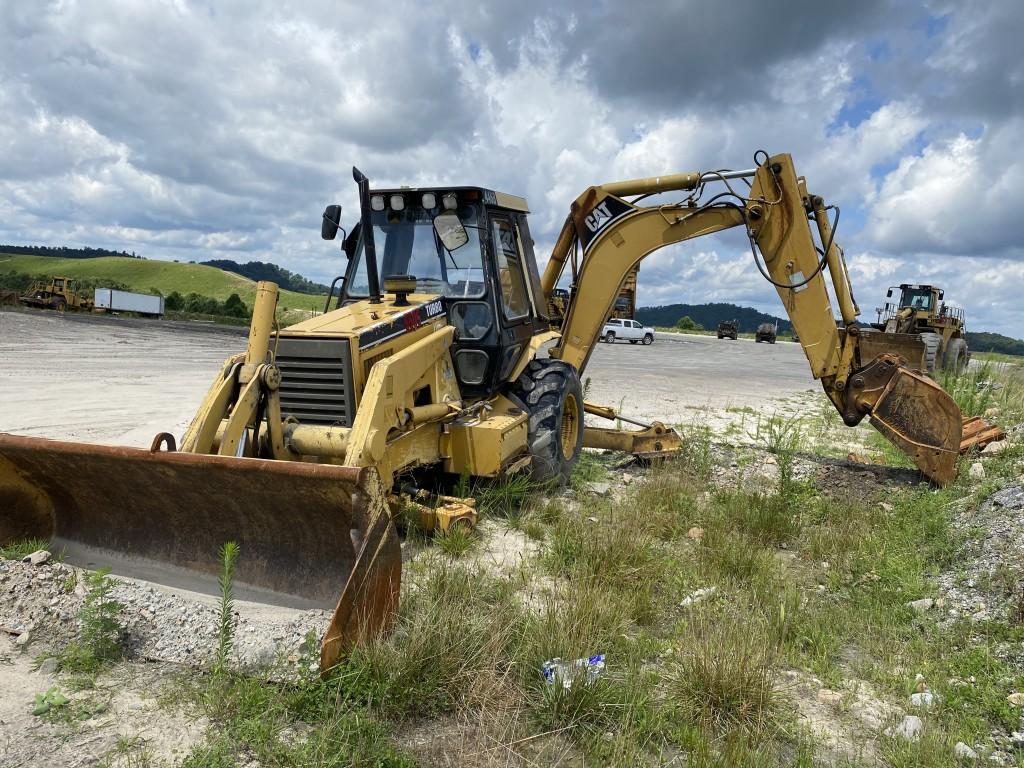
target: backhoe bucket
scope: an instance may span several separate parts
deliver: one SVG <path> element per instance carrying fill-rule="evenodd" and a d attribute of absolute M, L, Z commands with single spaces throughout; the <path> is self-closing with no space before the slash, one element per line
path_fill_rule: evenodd
<path fill-rule="evenodd" d="M 953 398 L 931 379 L 915 371 L 899 366 L 876 401 L 869 415 L 871 424 L 884 436 L 909 456 L 923 473 L 940 486 L 952 480 L 956 473 L 956 462 L 961 449 L 963 426 L 961 413 Z"/>
<path fill-rule="evenodd" d="M 227 541 L 237 542 L 240 549 L 235 582 L 237 598 L 302 608 L 335 608 L 333 619 L 322 646 L 322 665 L 329 668 L 354 641 L 387 630 L 397 605 L 401 566 L 400 546 L 377 471 L 322 464 L 215 456 L 63 442 L 0 434 L 0 544 L 27 538 L 47 539 L 73 563 L 89 567 L 109 567 L 115 573 L 193 590 L 216 593 L 219 548 Z"/>

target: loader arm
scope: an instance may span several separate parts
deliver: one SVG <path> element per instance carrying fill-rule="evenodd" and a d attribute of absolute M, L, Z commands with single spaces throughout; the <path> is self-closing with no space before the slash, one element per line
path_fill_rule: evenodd
<path fill-rule="evenodd" d="M 823 199 L 807 193 L 805 181 L 796 175 L 790 155 L 772 156 L 750 171 L 677 174 L 592 187 L 575 200 L 541 281 L 542 292 L 549 297 L 569 261 L 572 265 L 573 285 L 560 340 L 549 353 L 583 372 L 624 279 L 641 260 L 661 247 L 744 225 L 756 260 L 758 249 L 765 263 L 757 265 L 775 287 L 798 336 L 812 374 L 850 427 L 867 417 L 880 432 L 911 457 L 926 475 L 941 485 L 954 477 L 956 459 L 961 449 L 962 419 L 956 403 L 935 382 L 908 368 L 900 357 L 888 353 L 862 360 L 856 304 L 841 250 L 835 241 Z M 628 196 L 658 194 L 673 190 L 688 190 L 694 193 L 679 204 L 640 206 L 624 199 Z M 730 191 L 701 204 L 700 195 L 706 183 L 725 181 Z M 846 332 L 838 329 L 824 278 L 828 273 Z M 751 179 L 751 189 L 739 196 L 727 182 L 740 176 Z M 822 247 L 816 244 L 809 222 L 813 221 Z"/>

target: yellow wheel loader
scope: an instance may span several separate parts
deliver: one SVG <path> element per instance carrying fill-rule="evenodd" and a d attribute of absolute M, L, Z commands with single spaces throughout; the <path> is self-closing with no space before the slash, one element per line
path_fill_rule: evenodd
<path fill-rule="evenodd" d="M 884 340 L 900 355 L 910 360 L 920 360 L 922 369 L 931 373 L 937 369 L 959 371 L 967 366 L 970 356 L 966 340 L 964 310 L 945 303 L 943 289 L 929 285 L 913 285 L 905 283 L 888 289 L 886 298 L 891 299 L 897 287 L 901 294 L 898 302 L 887 301 L 882 308 L 877 309 L 878 321 L 871 325 L 885 334 Z"/>
<path fill-rule="evenodd" d="M 803 346 L 810 369 L 849 426 L 866 418 L 939 485 L 952 479 L 959 452 L 999 437 L 998 428 L 976 423 L 966 437 L 957 405 L 940 387 L 892 354 L 865 355 L 846 270 L 823 199 L 809 193 L 788 155 L 758 155 L 755 169 L 686 173 L 592 186 L 574 202 L 543 275 L 538 272 L 524 199 L 477 187 L 375 189 L 357 170 L 360 222 L 342 238 L 348 266 L 323 315 L 284 329 L 273 328 L 277 289 L 272 283 L 259 283 L 246 351 L 227 358 L 182 440 L 158 434 L 150 450 L 93 446 L 0 434 L 0 541 L 45 536 L 77 559 L 188 586 L 215 578 L 218 547 L 227 539 L 239 542 L 238 586 L 269 602 L 334 606 L 335 612 L 322 644 L 322 667 L 331 667 L 349 645 L 388 628 L 396 609 L 402 567 L 396 519 L 401 505 L 414 509 L 427 528 L 475 524 L 473 503 L 444 496 L 439 475 L 491 478 L 527 470 L 540 482 L 566 483 L 583 447 L 606 448 L 654 458 L 682 449 L 680 437 L 665 425 L 621 418 L 613 409 L 584 401 L 580 379 L 623 284 L 644 257 L 662 246 L 741 226 L 751 244 L 755 265 L 776 288 Z M 572 287 L 561 332 L 550 330 L 547 304 L 565 268 L 570 270 Z M 323 216 L 322 237 L 335 239 L 342 209 L 329 205 Z M 586 426 L 587 413 L 640 427 L 630 430 Z M 840 333 L 826 289 L 828 275 L 844 322 Z M 678 202 L 641 205 L 639 198 L 675 192 Z"/>

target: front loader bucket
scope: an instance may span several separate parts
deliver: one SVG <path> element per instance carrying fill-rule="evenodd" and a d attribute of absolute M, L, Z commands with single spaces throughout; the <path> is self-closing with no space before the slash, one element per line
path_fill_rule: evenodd
<path fill-rule="evenodd" d="M 953 398 L 931 379 L 915 371 L 899 366 L 870 411 L 870 422 L 877 430 L 909 456 L 923 473 L 940 486 L 952 480 L 956 473 L 956 462 L 961 449 L 961 439 L 963 428 L 961 413 Z"/>
<path fill-rule="evenodd" d="M 887 353 L 899 356 L 907 362 L 908 367 L 922 371 L 927 370 L 926 347 L 920 334 L 884 333 L 878 330 L 866 329 L 861 329 L 859 340 L 859 349 L 861 360 L 871 360 L 880 355 Z"/>
<path fill-rule="evenodd" d="M 55 549 L 63 549 L 70 562 L 91 567 L 109 566 L 113 572 L 197 591 L 215 591 L 219 548 L 227 541 L 237 541 L 240 551 L 235 580 L 237 597 L 301 608 L 330 607 L 336 610 L 322 649 L 322 663 L 329 667 L 352 642 L 388 629 L 397 604 L 401 566 L 400 546 L 376 471 L 323 464 L 166 452 L 73 443 L 0 434 L 0 544 L 27 538 L 49 539 Z"/>

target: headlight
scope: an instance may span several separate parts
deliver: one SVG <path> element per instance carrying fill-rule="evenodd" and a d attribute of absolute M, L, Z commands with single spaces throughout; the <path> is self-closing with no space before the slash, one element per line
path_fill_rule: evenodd
<path fill-rule="evenodd" d="M 401 211 L 405 208 L 404 198 L 401 194 L 395 194 L 390 197 L 390 205 L 392 210 L 397 211 Z"/>
<path fill-rule="evenodd" d="M 383 195 L 375 195 L 371 197 L 370 202 L 371 209 L 374 211 L 383 211 L 385 208 L 385 201 Z"/>

